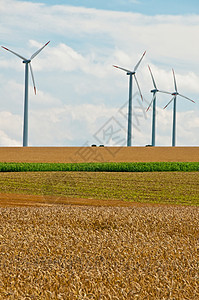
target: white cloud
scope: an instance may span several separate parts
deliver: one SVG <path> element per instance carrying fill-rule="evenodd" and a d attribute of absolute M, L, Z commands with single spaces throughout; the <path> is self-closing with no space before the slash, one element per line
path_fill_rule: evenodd
<path fill-rule="evenodd" d="M 20 141 L 20 137 L 22 132 L 22 125 L 21 118 L 17 115 L 13 115 L 12 113 L 5 111 L 1 111 L 0 114 L 0 145 L 5 146 L 19 146 L 21 145 Z"/>
<path fill-rule="evenodd" d="M 9 136 L 4 132 L 1 130 L 0 131 L 0 145 L 3 146 L 21 146 L 21 143 L 15 140 L 10 138 L 10 136 Z"/>
<path fill-rule="evenodd" d="M 32 111 L 30 115 L 30 131 L 32 128 L 32 133 L 30 136 L 30 141 L 33 144 L 52 145 L 54 140 L 55 145 L 59 145 L 68 144 L 73 145 L 73 141 L 79 139 L 81 146 L 88 140 L 88 138 L 92 139 L 92 137 L 99 127 L 100 122 L 105 122 L 106 118 L 107 120 L 111 114 L 115 114 L 115 110 L 108 108 L 103 105 L 97 105 L 83 104 L 78 106 L 72 105 L 65 105 L 60 108 L 53 108 L 46 110 Z"/>
<path fill-rule="evenodd" d="M 198 144 L 199 83 L 198 58 L 199 44 L 197 38 L 199 27 L 199 16 L 146 16 L 141 14 L 107 11 L 62 5 L 49 6 L 42 4 L 9 0 L 0 0 L 0 32 L 3 45 L 25 56 L 29 57 L 48 40 L 52 41 L 32 62 L 38 93 L 34 98 L 30 81 L 30 141 L 32 145 L 46 144 L 70 144 L 79 145 L 92 138 L 95 132 L 108 120 L 113 116 L 121 118 L 116 111 L 128 100 L 128 78 L 124 72 L 114 69 L 111 65 L 116 64 L 133 69 L 145 49 L 147 53 L 138 71 L 137 77 L 145 98 L 149 102 L 152 96 L 150 91 L 153 87 L 147 64 L 151 66 L 158 88 L 170 91 L 174 90 L 171 68 L 175 69 L 179 92 L 196 100 L 196 106 L 183 99 L 178 109 L 178 138 L 179 144 Z M 2 111 L 10 111 L 12 116 L 16 115 L 22 122 L 24 89 L 24 67 L 18 58 L 2 49 L 0 56 L 0 85 L 1 97 L 0 102 Z M 157 101 L 160 110 L 157 120 L 158 124 L 157 137 L 158 144 L 170 144 L 172 106 L 162 112 L 162 107 L 171 99 L 166 95 L 159 94 Z M 134 144 L 139 145 L 150 144 L 150 135 L 151 117 L 148 113 L 147 119 L 140 120 L 139 130 L 135 131 Z M 14 136 L 11 129 L 3 127 L 1 122 L 0 130 L 13 140 L 20 141 L 20 136 Z M 8 120 L 14 124 L 18 122 L 10 116 Z M 121 120 L 126 127 L 126 120 Z"/>

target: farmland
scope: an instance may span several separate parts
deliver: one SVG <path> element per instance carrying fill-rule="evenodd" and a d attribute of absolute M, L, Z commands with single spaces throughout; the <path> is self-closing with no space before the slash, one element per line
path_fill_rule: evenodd
<path fill-rule="evenodd" d="M 198 248 L 199 228 L 198 224 L 199 214 L 199 191 L 198 148 L 191 150 L 192 154 L 187 161 L 181 149 L 172 150 L 169 154 L 163 149 L 156 161 L 157 150 L 150 149 L 142 148 L 145 164 L 138 162 L 139 151 L 121 164 L 124 153 L 132 150 L 120 150 L 114 157 L 113 163 L 109 164 L 91 159 L 82 162 L 82 155 L 78 161 L 66 155 L 65 149 L 50 149 L 48 157 L 46 149 L 31 149 L 21 149 L 1 150 L 0 177 L 0 299 L 7 299 L 123 299 L 198 299 Z M 97 149 L 98 154 L 108 149 Z M 166 153 L 167 160 L 162 160 Z"/>
<path fill-rule="evenodd" d="M 72 200 L 78 198 L 81 205 L 81 199 L 87 199 L 87 206 L 92 199 L 92 206 L 98 200 L 105 200 L 110 202 L 114 200 L 129 203 L 133 202 L 148 203 L 183 204 L 184 205 L 198 205 L 199 201 L 198 197 L 199 193 L 199 172 L 123 172 L 6 172 L 0 174 L 0 192 L 1 204 L 5 203 L 9 204 L 6 195 L 10 194 L 27 195 L 39 195 L 34 199 L 41 203 L 49 204 L 56 203 L 67 203 L 70 198 L 70 204 L 73 204 Z M 17 205 L 17 199 L 15 203 L 12 200 L 13 205 Z"/>
<path fill-rule="evenodd" d="M 0 162 L 8 162 L 51 163 L 75 163 L 98 162 L 199 162 L 199 147 L 0 147 Z"/>
<path fill-rule="evenodd" d="M 149 162 L 143 163 L 145 162 L 140 162 L 135 163 L 131 162 L 126 163 L 122 162 L 112 163 L 114 162 L 102 163 L 43 163 L 0 163 L 0 172 L 24 172 L 31 171 L 29 172 L 38 171 L 72 171 L 95 172 L 157 172 L 180 171 L 188 172 L 195 171 L 199 171 L 199 162 Z"/>
<path fill-rule="evenodd" d="M 0 225 L 1 229 L 0 242 L 0 263 L 1 267 L 0 286 L 1 299 L 116 299 L 198 299 L 198 262 L 197 257 L 198 235 L 198 224 L 199 210 L 195 207 L 169 206 L 124 208 L 120 207 L 95 207 L 63 206 L 32 208 L 28 207 L 0 208 Z"/>

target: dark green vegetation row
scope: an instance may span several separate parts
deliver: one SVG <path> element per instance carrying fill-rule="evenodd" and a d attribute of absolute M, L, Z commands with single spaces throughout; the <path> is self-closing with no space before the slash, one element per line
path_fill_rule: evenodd
<path fill-rule="evenodd" d="M 199 162 L 149 162 L 145 163 L 142 162 L 138 163 L 0 163 L 0 172 L 29 172 L 42 171 L 76 171 L 97 172 L 166 172 L 177 171 L 186 172 L 199 171 Z"/>

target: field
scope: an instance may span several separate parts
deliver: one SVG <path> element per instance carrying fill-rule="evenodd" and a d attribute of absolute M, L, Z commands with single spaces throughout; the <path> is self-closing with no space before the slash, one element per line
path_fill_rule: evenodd
<path fill-rule="evenodd" d="M 128 163 L 122 162 L 114 162 L 98 163 L 94 162 L 84 163 L 19 163 L 3 162 L 5 163 L 0 162 L 0 172 L 22 172 L 55 171 L 68 171 L 99 172 L 158 172 L 181 171 L 186 172 L 199 171 L 199 162 L 126 162 Z"/>
<path fill-rule="evenodd" d="M 199 172 L 133 172 L 19 172 L 8 172 L 4 173 L 0 173 L 0 200 L 1 205 L 17 205 L 18 201 L 28 205 L 28 200 L 32 206 L 31 195 L 35 195 L 33 202 L 40 204 L 81 204 L 81 198 L 84 204 L 98 205 L 109 202 L 109 205 L 112 205 L 113 201 L 120 201 L 120 205 L 135 202 L 145 203 L 195 205 L 199 205 Z M 18 195 L 13 202 L 15 196 L 13 194 Z M 28 198 L 26 195 L 30 195 Z"/>
<path fill-rule="evenodd" d="M 64 163 L 107 162 L 167 162 L 171 161 L 176 162 L 199 162 L 199 147 L 0 147 L 0 162 L 18 162 L 51 163 Z"/>
<path fill-rule="evenodd" d="M 195 299 L 199 299 L 198 280 L 198 261 L 197 257 L 198 237 L 198 226 L 199 210 L 195 207 L 169 206 L 124 208 L 120 207 L 95 207 L 61 206 L 32 208 L 28 207 L 0 208 L 0 225 L 1 229 L 0 242 L 0 263 L 1 267 L 0 284 L 1 299 L 109 299 Z"/>
<path fill-rule="evenodd" d="M 24 172 L 24 163 L 50 163 L 69 163 L 117 161 L 139 162 L 140 156 L 144 162 L 198 162 L 198 148 L 154 149 L 149 147 L 133 150 L 125 148 L 114 154 L 105 148 L 86 149 L 87 156 L 76 149 L 13 148 L 0 150 L 0 162 L 19 162 L 11 165 L 17 172 L 0 172 L 0 299 L 105 299 L 158 299 L 199 299 L 198 277 L 199 217 L 199 179 L 198 164 L 180 164 L 184 172 L 150 172 L 140 172 L 130 172 L 129 164 L 126 172 L 80 172 L 53 172 L 39 171 L 40 164 L 36 172 Z M 179 165 L 175 165 L 179 171 Z"/>

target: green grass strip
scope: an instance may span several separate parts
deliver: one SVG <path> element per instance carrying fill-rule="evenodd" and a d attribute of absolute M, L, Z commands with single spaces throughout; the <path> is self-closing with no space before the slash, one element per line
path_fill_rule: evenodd
<path fill-rule="evenodd" d="M 97 172 L 169 172 L 173 171 L 186 172 L 199 171 L 199 162 L 153 162 L 141 163 L 143 162 L 135 163 L 111 163 L 106 163 L 0 163 L 0 172 L 33 172 L 40 171 L 38 172 L 45 171 L 74 171 Z"/>

